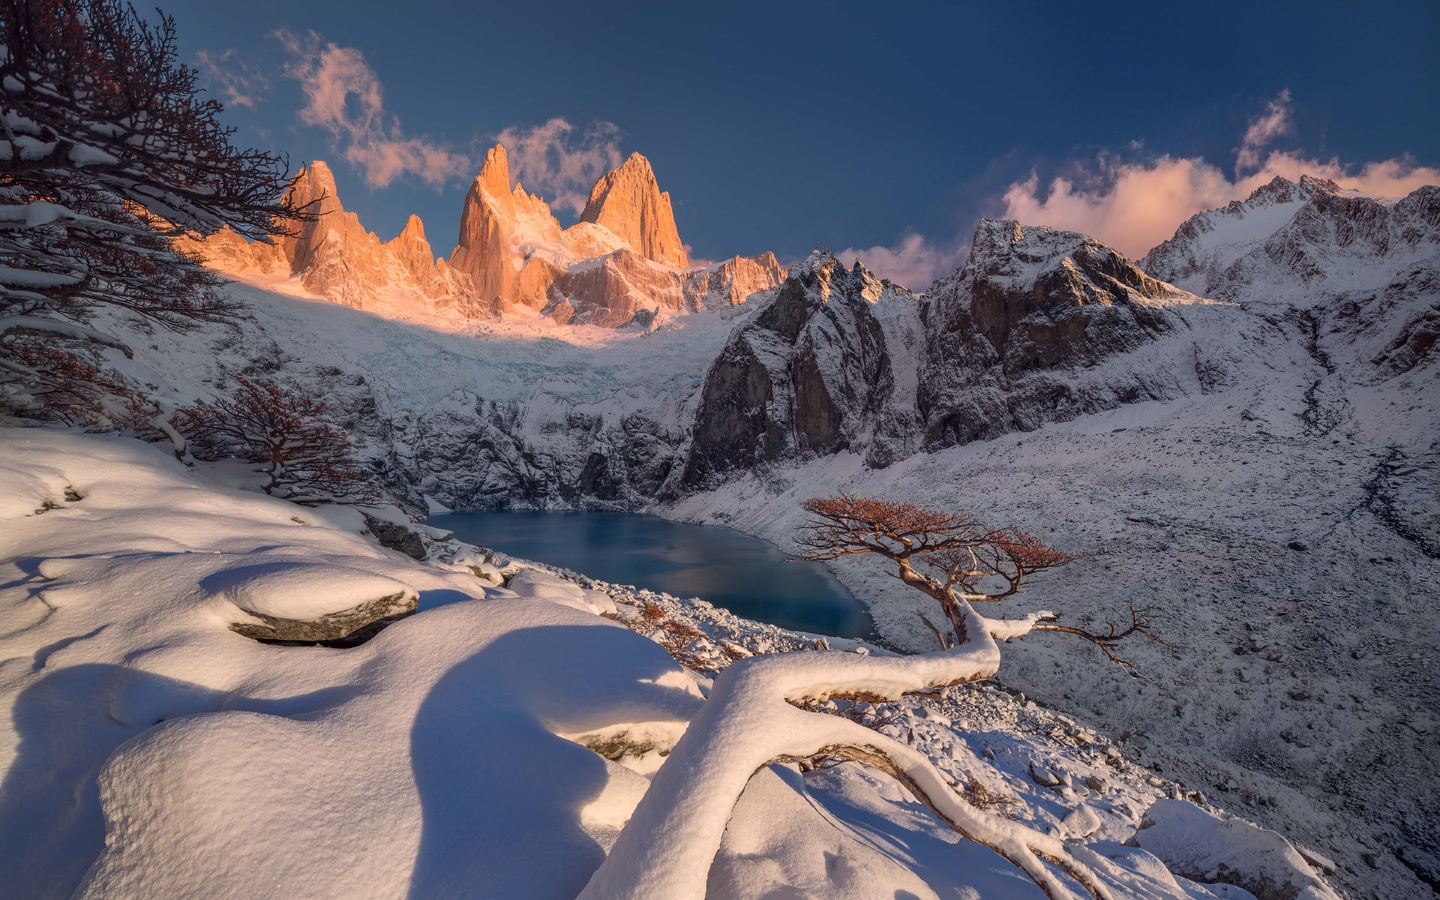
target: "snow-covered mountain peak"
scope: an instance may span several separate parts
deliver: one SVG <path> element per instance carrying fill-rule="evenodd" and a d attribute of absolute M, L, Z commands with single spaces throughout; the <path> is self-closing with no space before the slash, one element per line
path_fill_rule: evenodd
<path fill-rule="evenodd" d="M 648 160 L 637 153 L 597 181 L 582 221 L 563 229 L 546 202 L 511 180 L 506 150 L 499 144 L 490 149 L 463 202 L 457 242 L 447 261 L 436 259 L 421 222 L 413 216 L 399 236 L 384 244 L 341 205 L 330 169 L 318 161 L 297 174 L 287 193 L 291 201 L 318 214 L 275 248 L 247 244 L 237 235 L 224 231 L 194 248 L 224 272 L 298 277 L 307 291 L 346 305 L 406 315 L 417 299 L 425 301 L 414 311 L 426 316 L 445 306 L 462 319 L 516 314 L 547 317 L 555 323 L 618 327 L 633 323 L 647 327 L 659 317 L 745 302 L 751 295 L 776 287 L 784 274 L 771 253 L 693 268 L 676 231 L 668 194 L 660 192 Z"/>
<path fill-rule="evenodd" d="M 970 258 L 961 269 L 936 284 L 927 296 L 971 296 L 978 300 L 1005 294 L 1026 308 L 1024 314 L 1043 307 L 1074 306 L 1187 299 L 1184 292 L 1149 276 L 1123 254 L 1085 235 L 1041 226 L 1028 226 L 1013 220 L 981 219 L 974 234 Z M 963 282 L 964 290 L 956 291 L 954 287 Z"/>
<path fill-rule="evenodd" d="M 1428 185 L 1397 201 L 1341 188 L 1333 181 L 1303 175 L 1298 183 L 1277 177 L 1244 200 L 1194 216 L 1179 227 L 1175 236 L 1151 250 L 1140 263 L 1147 272 L 1199 294 L 1233 300 L 1272 301 L 1310 305 L 1342 291 L 1381 289 L 1410 267 L 1440 253 L 1440 189 Z"/>
<path fill-rule="evenodd" d="M 787 284 L 792 280 L 815 294 L 820 302 L 828 303 L 836 291 L 872 304 L 878 302 L 888 291 L 909 296 L 908 291 L 887 281 L 882 281 L 865 267 L 858 258 L 848 270 L 828 248 L 815 248 L 808 257 L 793 266 L 787 276 Z"/>

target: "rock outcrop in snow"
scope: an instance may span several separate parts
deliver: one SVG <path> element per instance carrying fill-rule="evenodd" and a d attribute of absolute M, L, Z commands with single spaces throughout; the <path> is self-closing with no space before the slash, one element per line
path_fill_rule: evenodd
<path fill-rule="evenodd" d="M 1199 305 L 1198 298 L 1149 277 L 1118 252 L 1080 234 L 998 220 L 981 220 L 975 232 L 969 262 L 954 274 L 938 281 L 925 295 L 926 355 L 920 372 L 917 411 L 924 428 L 923 445 L 932 449 L 1002 434 L 1142 400 L 1169 399 L 1186 393 L 1194 373 L 1176 369 L 1163 357 L 1140 352 L 1167 334 L 1185 339 L 1181 308 Z"/>
<path fill-rule="evenodd" d="M 849 271 L 828 251 L 817 251 L 793 269 L 774 300 L 736 331 L 710 368 L 697 408 L 681 484 L 692 489 L 712 483 L 731 472 L 804 455 L 826 455 L 865 444 L 895 394 L 894 357 L 908 359 L 903 347 L 891 348 L 901 331 L 882 324 L 895 319 L 876 310 L 914 318 L 915 300 L 905 289 L 878 280 L 858 263 Z"/>

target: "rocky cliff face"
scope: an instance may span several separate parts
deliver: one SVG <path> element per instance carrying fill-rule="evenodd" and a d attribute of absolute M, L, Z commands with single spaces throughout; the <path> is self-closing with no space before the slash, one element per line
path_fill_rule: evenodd
<path fill-rule="evenodd" d="M 709 370 L 699 400 L 679 487 L 689 489 L 713 484 L 732 471 L 803 456 L 825 455 L 860 446 L 873 433 L 876 419 L 891 399 L 894 387 L 893 358 L 906 358 L 902 348 L 892 348 L 875 306 L 914 303 L 914 298 L 902 288 L 877 280 L 859 264 L 847 271 L 829 252 L 818 251 L 791 271 L 777 296 L 735 332 Z"/>
<path fill-rule="evenodd" d="M 507 157 L 499 145 L 490 151 L 464 203 L 458 244 L 450 259 L 452 266 L 470 276 L 487 302 L 502 313 L 524 306 L 561 324 L 586 324 L 604 327 L 646 326 L 667 315 L 744 302 L 752 294 L 774 287 L 783 275 L 772 254 L 689 271 L 689 261 L 676 231 L 668 195 L 660 192 L 649 162 L 637 153 L 598 181 L 579 223 L 563 230 L 547 205 L 517 184 L 510 190 Z"/>
<path fill-rule="evenodd" d="M 426 309 L 448 309 L 461 316 L 472 317 L 485 312 L 475 301 L 475 291 L 468 277 L 455 271 L 434 256 L 419 218 L 412 216 L 400 236 L 383 244 L 375 234 L 365 230 L 356 215 L 343 209 L 333 176 L 324 162 L 315 161 L 298 173 L 286 193 L 289 202 L 317 213 L 315 220 L 304 223 L 295 233 L 279 238 L 274 244 L 250 243 L 227 229 L 202 242 L 187 244 L 216 268 L 237 274 L 252 270 L 267 274 L 297 276 L 308 291 L 349 307 L 370 308 L 399 299 Z"/>
<path fill-rule="evenodd" d="M 1167 366 L 1106 366 L 1185 326 L 1176 310 L 1197 300 L 1185 292 L 1151 278 L 1117 252 L 1082 235 L 1007 221 L 982 220 L 975 231 L 971 256 L 964 268 L 936 283 L 925 296 L 926 357 L 922 365 L 916 411 L 924 424 L 924 447 L 935 448 L 1025 429 L 1138 400 L 1165 399 L 1184 393 L 1183 379 Z"/>
<path fill-rule="evenodd" d="M 492 309 L 502 309 L 508 298 L 514 297 L 517 272 L 510 255 L 515 209 L 509 183 L 508 161 L 503 147 L 497 145 L 488 152 L 479 174 L 473 182 L 463 204 L 457 245 L 448 261 L 452 268 L 469 276 L 482 303 Z"/>
<path fill-rule="evenodd" d="M 572 506 L 631 509 L 646 505 L 659 491 L 672 466 L 681 430 L 656 418 L 650 409 L 635 410 L 619 415 L 595 407 L 563 405 L 563 412 L 552 402 L 493 401 L 463 391 L 397 425 L 397 465 L 417 491 L 455 508 L 486 508 Z"/>
<path fill-rule="evenodd" d="M 601 177 L 592 190 L 579 221 L 604 227 L 627 243 L 633 251 L 650 260 L 681 268 L 690 267 L 688 255 L 679 237 L 674 218 L 669 194 L 661 192 L 649 161 L 642 155 L 634 152 L 622 165 Z"/>

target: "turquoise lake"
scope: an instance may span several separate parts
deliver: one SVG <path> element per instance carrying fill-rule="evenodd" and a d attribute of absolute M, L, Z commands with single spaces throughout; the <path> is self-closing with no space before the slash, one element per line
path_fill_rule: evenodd
<path fill-rule="evenodd" d="M 866 637 L 874 626 L 863 605 L 819 563 L 789 562 L 774 545 L 732 529 L 679 523 L 648 515 L 608 512 L 504 510 L 449 513 L 430 517 L 425 524 L 455 532 L 459 539 L 522 558 L 566 568 L 605 581 L 661 591 L 683 598 L 698 597 L 747 618 L 795 630 L 846 637 Z"/>

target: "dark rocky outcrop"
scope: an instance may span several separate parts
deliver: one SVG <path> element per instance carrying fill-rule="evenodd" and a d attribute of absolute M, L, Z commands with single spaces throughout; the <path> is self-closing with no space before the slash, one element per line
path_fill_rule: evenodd
<path fill-rule="evenodd" d="M 925 296 L 922 313 L 926 331 L 926 357 L 919 378 L 917 409 L 924 426 L 924 446 L 932 449 L 1030 428 L 1130 402 L 1176 396 L 1183 390 L 1171 375 L 1141 368 L 1084 374 L 1185 325 L 1167 306 L 1189 295 L 1149 276 L 1116 251 L 1082 235 L 1007 221 L 982 220 L 976 230 L 970 259 L 964 268 L 935 284 Z"/>
<path fill-rule="evenodd" d="M 786 459 L 860 448 L 893 393 L 892 353 L 875 306 L 882 304 L 914 304 L 914 298 L 902 288 L 877 280 L 859 264 L 849 271 L 829 252 L 818 251 L 791 271 L 776 297 L 747 324 L 738 328 L 708 372 L 697 409 L 680 485 L 685 488 L 703 487 L 732 471 Z"/>
<path fill-rule="evenodd" d="M 419 533 L 399 523 L 387 521 L 366 515 L 365 520 L 367 528 L 381 546 L 403 553 L 418 561 L 426 558 L 427 552 L 423 539 Z"/>

